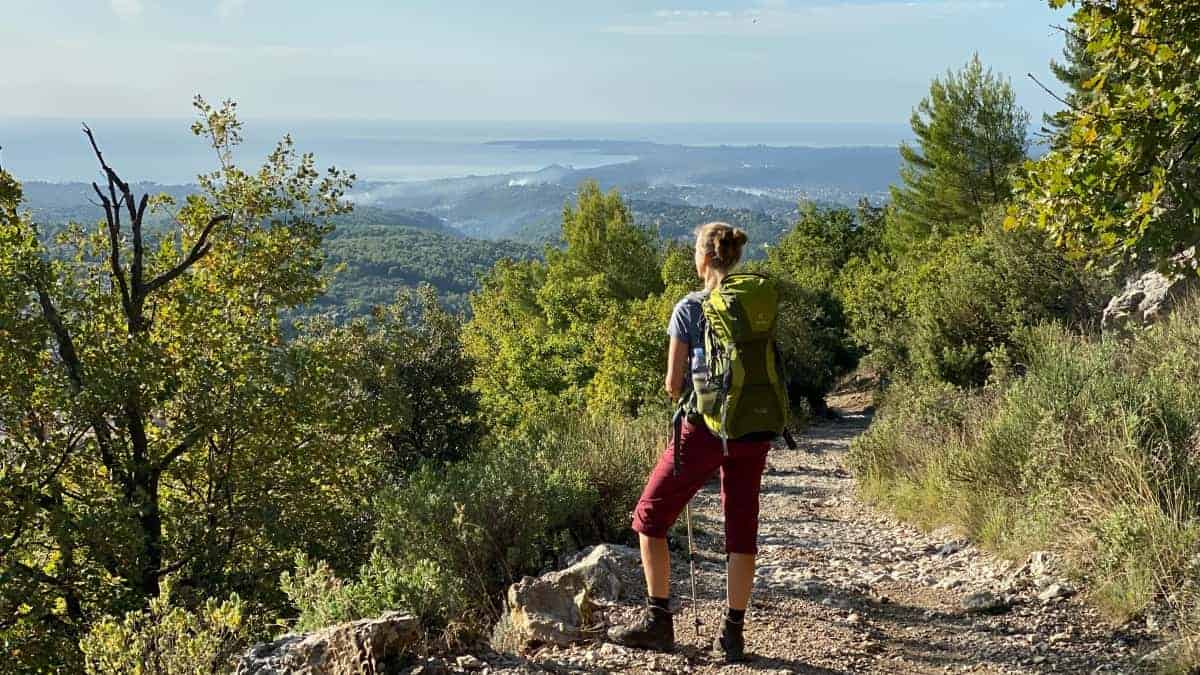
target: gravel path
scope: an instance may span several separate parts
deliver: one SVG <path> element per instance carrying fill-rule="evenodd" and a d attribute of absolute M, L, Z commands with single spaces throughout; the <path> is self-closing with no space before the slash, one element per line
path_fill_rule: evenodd
<path fill-rule="evenodd" d="M 531 656 L 524 666 L 559 672 L 944 673 L 1102 673 L 1135 672 L 1136 655 L 1144 651 L 1148 635 L 1114 629 L 1080 601 L 1069 584 L 1056 576 L 1053 558 L 1036 554 L 1022 566 L 1001 561 L 946 533 L 925 534 L 859 502 L 844 463 L 851 439 L 866 429 L 869 417 L 851 413 L 838 422 L 811 427 L 800 440 L 800 451 L 774 450 L 764 480 L 758 575 L 745 633 L 752 662 L 728 667 L 715 661 L 707 646 L 719 628 L 724 604 L 724 562 L 721 515 L 715 480 L 692 502 L 698 549 L 701 638 L 694 633 L 685 550 L 674 553 L 674 592 L 680 606 L 676 613 L 677 653 L 662 655 L 605 645 L 545 649 Z M 609 620 L 618 621 L 634 612 L 633 606 L 611 610 Z M 969 598 L 991 614 L 970 612 L 963 603 Z"/>

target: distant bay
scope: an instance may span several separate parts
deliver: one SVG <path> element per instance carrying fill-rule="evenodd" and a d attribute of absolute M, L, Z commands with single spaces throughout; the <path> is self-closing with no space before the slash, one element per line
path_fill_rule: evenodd
<path fill-rule="evenodd" d="M 702 146 L 749 145 L 829 147 L 852 146 L 893 146 L 912 135 L 904 125 L 850 123 L 682 123 L 673 124 L 550 122 L 422 122 L 379 120 L 333 120 L 311 121 L 247 120 L 244 131 L 246 141 L 237 158 L 246 166 L 256 165 L 284 133 L 291 133 L 301 151 L 314 152 L 320 165 L 334 164 L 354 172 L 364 181 L 409 181 L 533 171 L 555 164 L 584 169 L 627 161 L 634 157 L 565 144 L 513 145 L 495 141 L 595 139 Z M 189 132 L 190 121 L 159 119 L 97 119 L 89 121 L 110 161 L 129 179 L 185 184 L 216 165 L 211 150 Z M 80 121 L 63 119 L 0 118 L 0 164 L 23 181 L 92 181 L 97 175 L 96 164 L 80 131 Z"/>

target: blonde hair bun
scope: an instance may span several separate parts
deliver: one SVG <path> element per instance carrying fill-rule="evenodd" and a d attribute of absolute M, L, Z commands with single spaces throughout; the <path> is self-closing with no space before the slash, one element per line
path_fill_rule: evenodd
<path fill-rule="evenodd" d="M 695 231 L 697 239 L 697 248 L 710 258 L 719 269 L 728 270 L 734 266 L 740 261 L 744 247 L 748 240 L 748 235 L 744 230 L 732 226 L 724 222 L 716 221 L 699 226 Z"/>

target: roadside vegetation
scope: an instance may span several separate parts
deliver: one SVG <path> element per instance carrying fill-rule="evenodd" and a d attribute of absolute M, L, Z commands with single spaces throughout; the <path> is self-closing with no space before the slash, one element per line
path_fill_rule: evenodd
<path fill-rule="evenodd" d="M 1196 243 L 1195 191 L 1186 187 L 1199 167 L 1195 151 L 1200 133 L 1200 102 L 1194 92 L 1200 16 L 1179 4 L 1144 0 L 1127 3 L 1076 2 L 1063 62 L 1056 65 L 1067 108 L 1044 122 L 1049 151 L 1038 159 L 1023 159 L 1022 115 L 1013 112 L 1008 86 L 979 72 L 977 63 L 936 82 L 912 120 L 919 147 L 905 151 L 904 185 L 896 188 L 879 247 L 841 282 L 852 335 L 884 377 L 879 417 L 853 448 L 852 457 L 864 496 L 930 529 L 948 523 L 1002 554 L 1019 558 L 1034 550 L 1049 549 L 1065 555 L 1092 600 L 1118 623 L 1166 608 L 1175 616 L 1173 628 L 1187 635 L 1196 632 L 1200 490 L 1197 480 L 1199 307 L 1193 300 L 1160 325 L 1101 334 L 1100 311 L 1126 274 L 1154 269 L 1195 276 L 1183 254 Z M 1172 667 L 1184 672 L 1198 664 L 1186 648 Z"/>

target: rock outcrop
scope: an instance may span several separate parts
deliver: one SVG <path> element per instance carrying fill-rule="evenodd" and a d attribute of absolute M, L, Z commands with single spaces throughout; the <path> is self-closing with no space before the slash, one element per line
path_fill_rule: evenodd
<path fill-rule="evenodd" d="M 1196 287 L 1198 278 L 1194 271 L 1172 273 L 1168 275 L 1155 271 L 1150 271 L 1128 280 L 1122 292 L 1112 298 L 1103 311 L 1102 326 L 1105 330 L 1118 330 L 1128 327 L 1148 325 L 1165 317 L 1182 297 Z M 1189 251 L 1176 259 L 1186 267 L 1196 267 L 1194 252 Z"/>
<path fill-rule="evenodd" d="M 242 657 L 235 672 L 239 675 L 355 675 L 363 673 L 379 673 L 396 672 L 411 655 L 420 638 L 419 620 L 409 614 L 393 612 L 377 618 L 360 620 L 329 627 L 313 633 L 298 635 L 287 635 L 273 642 L 257 645 Z"/>
<path fill-rule="evenodd" d="M 637 552 L 627 547 L 605 544 L 586 549 L 581 559 L 563 570 L 552 572 L 536 578 L 526 577 L 511 586 L 507 594 L 507 609 L 493 630 L 492 647 L 501 652 L 520 653 L 541 645 L 569 645 L 583 639 L 594 624 L 594 610 L 617 602 L 636 582 L 639 572 L 639 558 Z"/>

